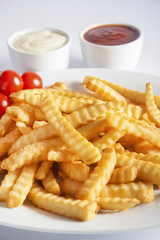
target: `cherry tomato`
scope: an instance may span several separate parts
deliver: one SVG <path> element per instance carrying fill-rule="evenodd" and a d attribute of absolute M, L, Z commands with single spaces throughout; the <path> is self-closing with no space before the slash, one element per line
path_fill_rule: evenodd
<path fill-rule="evenodd" d="M 9 98 L 5 95 L 1 93 L 0 94 L 0 118 L 6 111 L 6 109 L 9 105 L 10 107 L 10 102 Z"/>
<path fill-rule="evenodd" d="M 32 71 L 28 71 L 28 72 L 23 73 L 23 75 L 21 76 L 23 80 L 23 89 L 29 89 L 38 88 L 42 88 L 43 84 L 41 77 L 36 73 Z"/>
<path fill-rule="evenodd" d="M 9 96 L 12 92 L 16 92 L 23 89 L 23 81 L 21 77 L 16 71 L 12 70 L 6 70 L 1 73 L 0 82 L 0 92 L 1 92 L 6 95 Z"/>

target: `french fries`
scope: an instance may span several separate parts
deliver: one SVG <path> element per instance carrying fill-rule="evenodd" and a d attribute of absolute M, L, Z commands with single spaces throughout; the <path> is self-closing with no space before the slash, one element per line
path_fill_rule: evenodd
<path fill-rule="evenodd" d="M 111 110 L 107 112 L 107 120 L 108 122 L 112 127 L 122 129 L 120 130 L 125 131 L 129 134 L 132 134 L 137 137 L 139 137 L 143 139 L 148 141 L 149 143 L 153 144 L 157 147 L 160 148 L 160 140 L 159 136 L 160 134 L 160 130 L 152 126 L 145 122 L 141 122 L 141 121 L 136 119 L 132 117 L 130 117 L 126 114 L 119 111 L 116 112 L 112 110 Z"/>
<path fill-rule="evenodd" d="M 125 88 L 121 86 L 115 84 L 105 80 L 105 81 L 98 78 L 98 80 L 104 83 L 108 86 L 115 90 L 116 91 L 120 94 L 127 99 L 128 99 L 133 102 L 140 105 L 145 105 L 145 93 L 137 91 L 130 89 Z M 154 98 L 156 104 L 159 109 L 160 106 L 160 97 L 159 95 L 155 95 Z M 90 76 L 86 76 L 83 81 L 83 84 L 86 84 L 88 80 L 97 79 L 97 78 Z"/>
<path fill-rule="evenodd" d="M 4 155 L 6 153 L 7 153 L 10 148 L 13 144 L 18 138 L 20 135 L 20 130 L 19 132 L 18 128 L 16 128 L 14 129 L 4 136 L 5 137 L 0 138 L 0 157 Z"/>
<path fill-rule="evenodd" d="M 122 183 L 133 182 L 137 177 L 137 173 L 138 171 L 136 167 L 134 166 L 126 166 L 122 167 L 114 169 L 114 170 L 109 181 L 109 184 L 118 184 Z"/>
<path fill-rule="evenodd" d="M 14 171 L 8 171 L 8 172 L 5 176 L 4 180 L 1 182 L 0 189 L 0 201 L 7 201 L 8 197 L 8 195 L 14 184 L 18 178 L 21 172 L 21 169 L 17 169 Z"/>
<path fill-rule="evenodd" d="M 25 147 L 10 155 L 8 158 L 4 159 L 1 165 L 1 167 L 10 171 L 13 171 L 24 166 L 37 163 L 44 160 L 47 160 L 48 147 L 47 144 L 46 144 L 42 142 L 36 142 L 34 143 Z"/>
<path fill-rule="evenodd" d="M 118 184 L 110 184 L 106 185 L 106 187 L 102 189 L 100 196 L 100 197 L 104 198 L 109 197 L 113 197 L 130 198 L 135 198 L 139 200 L 140 202 L 144 203 L 152 201 L 154 198 L 153 188 L 153 184 L 149 183 L 138 182 L 136 183 L 132 182 L 134 183 Z"/>
<path fill-rule="evenodd" d="M 54 103 L 52 97 L 46 97 L 42 103 L 41 109 L 49 123 L 49 124 L 56 132 L 62 139 L 69 148 L 72 148 L 72 151 L 79 156 L 81 160 L 85 162 L 87 164 L 91 164 L 96 162 L 100 160 L 101 156 L 101 155 L 98 149 L 92 145 L 92 143 L 87 141 L 87 139 L 82 136 L 66 119 L 66 118 L 62 116 L 61 112 L 59 111 L 57 107 Z"/>
<path fill-rule="evenodd" d="M 30 190 L 32 186 L 34 179 L 34 177 L 37 166 L 36 164 L 28 166 L 24 167 L 23 167 L 19 177 L 18 178 L 16 182 L 13 186 L 11 191 L 9 192 L 7 200 L 7 207 L 11 208 L 12 207 L 16 207 L 22 204 Z"/>
<path fill-rule="evenodd" d="M 102 189 L 108 182 L 116 164 L 116 158 L 115 151 L 113 148 L 109 148 L 107 149 L 106 149 L 102 156 L 101 160 L 99 161 L 97 166 L 95 167 L 93 171 L 90 175 L 89 177 L 84 183 L 77 194 L 76 193 L 76 198 L 81 199 L 86 199 L 90 201 L 95 201 L 99 196 Z"/>
<path fill-rule="evenodd" d="M 146 86 L 146 97 L 145 99 L 146 109 L 150 120 L 155 123 L 157 127 L 160 127 L 160 112 L 155 103 L 153 93 L 152 87 L 151 83 L 147 83 Z"/>
<path fill-rule="evenodd" d="M 126 99 L 116 91 L 111 88 L 102 81 L 97 80 L 99 79 L 94 78 L 92 79 L 87 80 L 86 84 L 86 88 L 98 94 L 103 97 L 106 101 L 126 101 Z"/>
<path fill-rule="evenodd" d="M 42 183 L 43 185 L 45 190 L 48 192 L 52 193 L 56 195 L 60 195 L 60 189 L 59 184 L 58 184 L 54 175 L 51 169 L 50 169 L 48 173 L 44 179 L 43 178 Z"/>
<path fill-rule="evenodd" d="M 134 198 L 121 198 L 117 197 L 111 198 L 108 197 L 104 198 L 99 198 L 98 201 L 99 206 L 100 204 L 101 209 L 106 210 L 117 210 L 121 211 L 135 206 L 136 205 L 140 203 L 140 201 L 138 199 Z"/>
<path fill-rule="evenodd" d="M 89 176 L 90 170 L 89 165 L 88 167 L 85 163 L 79 162 L 81 161 L 74 162 L 68 161 L 70 162 L 64 162 L 58 163 L 58 170 L 65 174 L 66 176 L 75 181 L 82 182 L 82 183 L 86 180 L 87 180 Z"/>
<path fill-rule="evenodd" d="M 20 106 L 11 106 L 7 108 L 6 111 L 6 112 L 12 120 L 22 122 L 29 126 L 32 125 L 34 118 L 33 119 L 33 114 L 30 112 L 25 111 L 22 107 L 21 109 Z"/>
<path fill-rule="evenodd" d="M 53 164 L 53 162 L 46 160 L 48 161 L 42 161 L 41 164 L 37 170 L 35 176 L 36 179 L 43 180 L 45 178 Z"/>
<path fill-rule="evenodd" d="M 0 201 L 5 201 L 8 208 L 19 207 L 27 198 L 37 207 L 56 214 L 84 221 L 91 220 L 102 211 L 122 211 L 142 203 L 148 203 L 154 199 L 154 184 L 160 186 L 160 126 L 159 116 L 160 96 L 154 96 L 151 84 L 147 84 L 145 93 L 129 90 L 122 87 L 94 77 L 86 76 L 83 83 L 91 92 L 70 91 L 65 83 L 58 82 L 45 89 L 24 90 L 11 94 L 13 105 L 7 108 L 6 112 L 0 120 L 0 176 L 2 180 L 0 186 Z"/>
<path fill-rule="evenodd" d="M 96 202 L 90 202 L 86 200 L 77 200 L 67 199 L 47 192 L 37 184 L 35 183 L 32 188 L 28 196 L 29 200 L 35 205 L 47 211 L 68 217 L 73 218 L 80 220 L 86 221 L 94 218 L 95 217 L 98 210 L 98 207 Z"/>
<path fill-rule="evenodd" d="M 6 113 L 1 117 L 0 122 L 0 137 L 4 136 L 8 129 L 11 125 L 13 122 L 13 121 L 7 113 Z"/>

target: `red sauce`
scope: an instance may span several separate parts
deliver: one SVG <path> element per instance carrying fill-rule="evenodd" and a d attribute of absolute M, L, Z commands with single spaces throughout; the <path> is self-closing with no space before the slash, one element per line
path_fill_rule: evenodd
<path fill-rule="evenodd" d="M 122 25 L 103 25 L 91 29 L 87 31 L 84 35 L 84 39 L 94 44 L 103 45 L 118 45 L 128 43 L 132 41 L 133 41 L 139 37 L 139 32 L 135 29 L 131 27 Z"/>

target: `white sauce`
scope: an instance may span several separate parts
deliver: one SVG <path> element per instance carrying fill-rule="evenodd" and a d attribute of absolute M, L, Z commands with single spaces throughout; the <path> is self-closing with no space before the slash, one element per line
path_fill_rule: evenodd
<path fill-rule="evenodd" d="M 16 39 L 13 45 L 16 49 L 22 50 L 28 52 L 46 52 L 54 50 L 59 48 L 63 46 L 67 41 L 67 37 L 63 35 L 56 32 L 54 32 L 50 30 L 39 30 L 41 31 L 37 31 L 29 33 L 22 35 Z"/>

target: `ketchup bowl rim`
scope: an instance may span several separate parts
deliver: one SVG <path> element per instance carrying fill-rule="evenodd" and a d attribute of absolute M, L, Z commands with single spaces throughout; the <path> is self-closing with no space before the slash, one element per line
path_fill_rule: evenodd
<path fill-rule="evenodd" d="M 81 31 L 80 34 L 80 39 L 85 42 L 91 45 L 96 46 L 102 48 L 113 48 L 120 47 L 126 45 L 132 44 L 133 42 L 137 41 L 141 38 L 143 37 L 143 31 L 138 27 L 134 25 L 125 23 L 119 23 L 115 22 L 117 23 L 105 23 L 97 24 L 93 24 L 89 26 L 88 26 Z M 127 27 L 129 27 L 136 30 L 139 34 L 137 38 L 129 42 L 125 43 L 118 44 L 114 45 L 103 45 L 90 42 L 85 39 L 84 36 L 86 32 L 94 28 L 103 26 L 107 26 L 108 25 L 113 25 L 113 26 L 117 25 Z"/>

